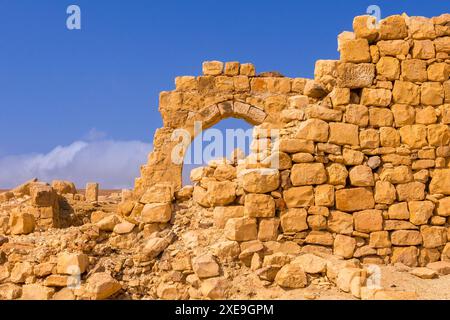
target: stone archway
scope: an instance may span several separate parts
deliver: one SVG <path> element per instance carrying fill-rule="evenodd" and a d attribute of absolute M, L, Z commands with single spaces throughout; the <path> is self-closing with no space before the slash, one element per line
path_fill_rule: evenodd
<path fill-rule="evenodd" d="M 161 128 L 156 131 L 154 141 L 154 149 L 150 154 L 148 160 L 148 164 L 141 168 L 141 178 L 137 178 L 135 193 L 140 194 L 148 187 L 157 183 L 171 184 L 176 191 L 182 187 L 182 174 L 183 162 L 174 161 L 173 152 L 177 153 L 177 159 L 184 159 L 185 153 L 189 145 L 201 131 L 196 130 L 195 123 L 201 123 L 201 130 L 205 130 L 213 126 L 222 120 L 228 118 L 235 118 L 242 119 L 253 125 L 262 125 L 268 117 L 267 113 L 262 109 L 241 101 L 228 100 L 202 108 L 199 112 L 193 112 L 189 114 L 183 126 L 175 129 L 171 128 Z M 189 137 L 189 141 L 183 141 L 187 136 Z"/>

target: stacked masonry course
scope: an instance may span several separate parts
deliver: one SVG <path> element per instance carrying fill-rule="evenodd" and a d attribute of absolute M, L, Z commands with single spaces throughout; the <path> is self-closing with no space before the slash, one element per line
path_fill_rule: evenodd
<path fill-rule="evenodd" d="M 154 150 L 150 155 L 148 165 L 142 167 L 142 176 L 136 180 L 135 198 L 145 194 L 136 204 L 122 203 L 125 215 L 141 216 L 146 223 L 165 223 L 170 221 L 170 204 L 174 194 L 180 199 L 192 197 L 200 206 L 213 207 L 216 227 L 223 228 L 228 239 L 241 242 L 256 241 L 295 241 L 306 252 L 332 253 L 345 258 L 357 258 L 366 263 L 403 263 L 409 266 L 424 266 L 431 262 L 450 259 L 450 80 L 450 16 L 446 14 L 435 18 L 391 16 L 381 21 L 378 28 L 370 28 L 374 18 L 370 16 L 357 16 L 353 23 L 354 32 L 344 32 L 337 37 L 340 60 L 320 60 L 316 62 L 314 80 L 284 77 L 276 73 L 257 74 L 252 64 L 211 61 L 203 63 L 203 75 L 198 77 L 188 76 L 176 78 L 176 90 L 161 93 L 159 106 L 165 125 L 155 133 Z M 170 154 L 177 141 L 170 141 L 174 129 L 183 128 L 193 133 L 193 121 L 202 121 L 204 129 L 229 116 L 245 119 L 255 125 L 252 153 L 246 160 L 236 155 L 195 170 L 190 174 L 196 186 L 181 187 L 181 164 L 172 164 Z M 257 157 L 274 142 L 258 129 L 280 129 L 281 137 L 278 143 L 279 166 L 271 168 L 269 161 L 248 161 Z M 158 195 L 149 200 L 150 195 Z"/>

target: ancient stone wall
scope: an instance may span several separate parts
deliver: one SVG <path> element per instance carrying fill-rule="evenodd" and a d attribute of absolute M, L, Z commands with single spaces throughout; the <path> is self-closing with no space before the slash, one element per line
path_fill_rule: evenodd
<path fill-rule="evenodd" d="M 443 15 L 432 19 L 395 15 L 382 20 L 379 26 L 374 25 L 373 17 L 361 16 L 354 19 L 354 32 L 343 32 L 338 39 L 339 61 L 319 60 L 316 64 L 314 80 L 283 77 L 275 73 L 256 74 L 252 64 L 209 62 L 203 63 L 203 75 L 198 77 L 177 77 L 175 91 L 161 93 L 159 106 L 165 125 L 156 132 L 153 151 L 136 182 L 135 195 L 141 195 L 150 185 L 157 194 L 161 183 L 170 183 L 184 197 L 193 190 L 193 200 L 205 207 L 213 207 L 216 227 L 223 228 L 229 240 L 242 241 L 295 241 L 306 251 L 328 252 L 347 258 L 355 257 L 369 263 L 400 262 L 410 266 L 425 265 L 430 262 L 450 259 L 450 134 L 449 130 L 450 116 L 450 38 L 449 15 Z M 183 128 L 192 133 L 194 120 L 201 120 L 206 128 L 229 116 L 239 117 L 259 126 L 254 135 L 252 150 L 255 154 L 275 150 L 280 164 L 274 167 L 263 161 L 249 164 L 248 158 L 219 161 L 193 172 L 194 187 L 181 188 L 181 164 L 173 164 L 170 154 L 177 142 L 171 138 L 175 129 Z M 147 203 L 147 211 L 141 202 L 147 217 L 155 216 L 155 222 L 168 221 L 167 207 Z M 264 135 L 258 134 L 258 129 L 279 128 L 281 136 L 274 150 Z M 260 151 L 259 144 L 266 146 Z"/>

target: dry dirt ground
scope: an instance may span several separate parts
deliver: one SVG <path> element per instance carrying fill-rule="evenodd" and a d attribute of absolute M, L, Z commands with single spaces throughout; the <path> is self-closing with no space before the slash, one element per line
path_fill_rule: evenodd
<path fill-rule="evenodd" d="M 176 239 L 152 267 L 126 267 L 126 261 L 139 252 L 138 242 L 145 240 L 145 235 L 140 230 L 125 236 L 117 236 L 102 234 L 91 237 L 91 225 L 88 217 L 91 210 L 101 210 L 113 213 L 119 199 L 112 197 L 105 201 L 101 201 L 92 208 L 83 203 L 74 203 L 74 209 L 80 223 L 76 226 L 60 229 L 56 229 L 19 236 L 9 236 L 9 246 L 16 244 L 20 251 L 22 247 L 27 259 L 39 259 L 44 256 L 55 255 L 65 250 L 81 249 L 85 251 L 87 246 L 94 263 L 91 270 L 109 269 L 121 283 L 124 290 L 110 298 L 117 299 L 158 299 L 157 288 L 160 283 L 174 283 L 172 274 L 164 268 L 165 259 L 187 250 L 195 256 L 211 251 L 214 245 L 224 240 L 223 232 L 214 227 L 212 210 L 202 208 L 190 201 L 176 205 L 173 223 L 166 231 L 176 234 Z M 336 286 L 322 277 L 313 278 L 307 288 L 286 290 L 273 283 L 260 280 L 256 273 L 238 261 L 221 263 L 222 272 L 229 285 L 228 299 L 244 299 L 323 300 L 327 299 L 338 300 L 355 300 L 352 294 L 340 291 Z M 441 299 L 450 300 L 450 275 L 440 276 L 436 279 L 421 279 L 409 273 L 411 269 L 405 266 L 379 266 L 381 286 L 386 289 L 412 292 L 416 292 L 419 299 Z M 191 299 L 201 298 L 194 290 L 189 292 Z M 102 197 L 107 197 L 115 192 L 102 191 Z"/>

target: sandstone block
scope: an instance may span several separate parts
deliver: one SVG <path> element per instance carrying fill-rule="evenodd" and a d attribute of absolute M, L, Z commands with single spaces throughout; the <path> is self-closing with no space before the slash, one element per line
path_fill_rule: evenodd
<path fill-rule="evenodd" d="M 410 47 L 409 43 L 407 41 L 401 40 L 383 40 L 377 42 L 377 46 L 380 52 L 381 57 L 382 56 L 394 56 L 392 57 L 401 56 L 405 56 L 409 53 Z"/>
<path fill-rule="evenodd" d="M 449 144 L 450 142 L 450 131 L 448 125 L 440 124 L 432 124 L 427 127 L 427 136 L 429 144 L 433 146 L 444 146 Z"/>
<path fill-rule="evenodd" d="M 313 153 L 314 151 L 314 142 L 312 141 L 301 139 L 280 139 L 279 144 L 279 150 L 283 152 L 290 153 L 299 153 L 297 152 Z"/>
<path fill-rule="evenodd" d="M 368 15 L 363 15 L 361 16 L 356 16 L 353 21 L 353 29 L 356 36 L 356 38 L 362 38 L 366 39 L 370 42 L 371 42 L 375 41 L 378 37 L 378 31 L 376 27 L 376 19 L 374 16 Z"/>
<path fill-rule="evenodd" d="M 155 237 L 157 238 L 152 238 L 150 239 L 146 242 L 142 251 L 150 260 L 154 259 L 160 255 L 167 247 L 169 243 L 166 239 Z"/>
<path fill-rule="evenodd" d="M 346 185 L 346 181 L 348 176 L 348 172 L 345 166 L 341 164 L 337 163 L 334 163 L 326 167 L 326 169 L 328 177 L 328 183 L 332 185 Z"/>
<path fill-rule="evenodd" d="M 380 128 L 380 145 L 383 147 L 396 147 L 400 146 L 400 135 L 398 131 L 396 129 L 388 127 L 384 127 Z"/>
<path fill-rule="evenodd" d="M 295 258 L 291 263 L 300 266 L 303 270 L 305 272 L 311 274 L 325 273 L 326 272 L 327 262 L 325 259 L 320 257 L 313 254 L 304 254 Z"/>
<path fill-rule="evenodd" d="M 55 292 L 54 289 L 46 287 L 42 285 L 38 284 L 27 284 L 22 287 L 22 293 L 21 300 L 50 300 Z"/>
<path fill-rule="evenodd" d="M 351 104 L 346 107 L 345 116 L 345 122 L 348 123 L 357 125 L 361 127 L 366 127 L 368 124 L 369 120 L 369 116 L 368 109 L 366 106 L 357 104 Z"/>
<path fill-rule="evenodd" d="M 192 264 L 193 270 L 198 277 L 201 278 L 209 278 L 214 277 L 219 275 L 220 269 L 219 271 L 219 266 L 214 257 L 210 254 L 204 254 L 193 259 Z"/>
<path fill-rule="evenodd" d="M 387 231 L 378 231 L 370 233 L 369 246 L 373 248 L 387 248 L 391 247 L 391 242 L 389 236 L 389 232 Z"/>
<path fill-rule="evenodd" d="M 97 202 L 98 200 L 98 196 L 99 184 L 97 183 L 87 183 L 86 186 L 85 195 L 86 201 L 91 202 Z"/>
<path fill-rule="evenodd" d="M 422 60 L 418 59 L 410 59 L 406 60 L 403 60 L 401 64 L 401 71 L 402 79 L 405 81 L 416 82 L 423 82 L 427 81 L 427 79 L 426 62 Z"/>
<path fill-rule="evenodd" d="M 439 194 L 450 195 L 450 169 L 437 169 L 433 172 L 432 179 L 429 186 L 430 192 L 432 194 Z"/>
<path fill-rule="evenodd" d="M 334 205 L 334 186 L 332 185 L 320 185 L 315 188 L 315 193 L 314 191 L 315 197 L 315 205 L 317 206 L 321 206 L 330 207 Z"/>
<path fill-rule="evenodd" d="M 444 89 L 441 83 L 437 82 L 426 82 L 422 84 L 421 89 L 421 104 L 426 105 L 430 105 L 435 106 L 443 104 L 444 100 Z"/>
<path fill-rule="evenodd" d="M 399 129 L 402 143 L 407 144 L 411 148 L 415 149 L 419 149 L 427 145 L 427 130 L 426 126 L 422 125 L 407 125 Z"/>
<path fill-rule="evenodd" d="M 75 185 L 73 182 L 61 180 L 54 180 L 53 182 L 52 180 L 51 187 L 59 194 L 76 194 L 77 192 Z"/>
<path fill-rule="evenodd" d="M 370 108 L 369 111 L 369 124 L 374 127 L 391 127 L 394 121 L 393 113 L 388 109 L 384 108 Z"/>

